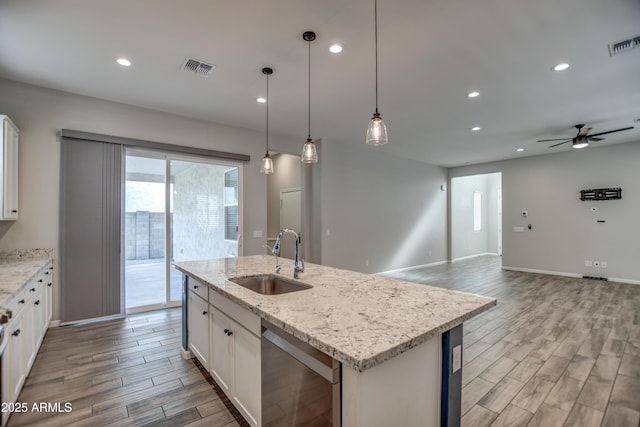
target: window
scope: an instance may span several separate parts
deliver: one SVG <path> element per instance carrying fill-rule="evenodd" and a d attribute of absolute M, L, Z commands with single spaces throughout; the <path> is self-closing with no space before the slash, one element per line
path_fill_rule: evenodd
<path fill-rule="evenodd" d="M 473 216 L 473 231 L 481 231 L 482 217 L 481 213 L 482 211 L 482 192 L 478 191 L 474 192 Z"/>
<path fill-rule="evenodd" d="M 238 236 L 238 168 L 234 168 L 225 172 L 224 213 L 225 211 L 225 240 L 237 240 Z"/>

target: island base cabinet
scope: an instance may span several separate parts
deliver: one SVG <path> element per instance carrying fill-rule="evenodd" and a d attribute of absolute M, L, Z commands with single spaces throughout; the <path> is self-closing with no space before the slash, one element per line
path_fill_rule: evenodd
<path fill-rule="evenodd" d="M 211 375 L 250 425 L 257 427 L 261 426 L 261 342 L 259 338 L 219 310 L 211 306 L 211 353 L 212 357 L 211 370 Z"/>
<path fill-rule="evenodd" d="M 415 427 L 440 427 L 440 417 L 442 349 L 441 336 L 438 335 L 430 340 L 412 349 L 377 366 L 361 372 L 345 367 L 342 371 L 342 427 L 379 427 L 392 426 Z"/>
<path fill-rule="evenodd" d="M 204 300 L 194 292 L 189 291 L 189 310 L 188 312 L 189 348 L 207 371 L 210 369 L 210 364 L 209 325 L 209 307 L 208 302 Z"/>

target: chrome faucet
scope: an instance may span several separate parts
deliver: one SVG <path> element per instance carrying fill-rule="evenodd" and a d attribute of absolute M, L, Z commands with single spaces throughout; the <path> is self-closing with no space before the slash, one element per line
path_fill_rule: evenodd
<path fill-rule="evenodd" d="M 277 253 L 268 245 L 264 245 L 265 249 L 266 248 L 274 255 L 276 264 L 275 267 L 275 273 L 280 273 L 281 267 L 280 263 L 279 265 L 278 253 Z M 275 249 L 275 244 L 274 247 Z"/>
<path fill-rule="evenodd" d="M 280 250 L 281 240 L 283 236 L 287 233 L 292 233 L 295 237 L 295 247 L 294 270 L 294 278 L 297 279 L 299 278 L 299 273 L 304 272 L 304 262 L 299 256 L 299 248 L 301 245 L 301 234 L 291 229 L 282 229 L 278 235 L 275 243 L 271 252 L 276 256 L 280 255 Z M 278 269 L 276 272 L 280 271 Z"/>

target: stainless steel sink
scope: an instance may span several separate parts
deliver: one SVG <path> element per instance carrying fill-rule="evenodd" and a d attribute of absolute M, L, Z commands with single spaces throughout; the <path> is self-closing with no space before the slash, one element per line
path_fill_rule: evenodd
<path fill-rule="evenodd" d="M 258 293 L 265 295 L 277 295 L 304 290 L 313 287 L 299 282 L 290 280 L 278 275 L 269 274 L 269 275 L 252 276 L 244 278 L 232 279 L 230 281 L 236 284 Z"/>

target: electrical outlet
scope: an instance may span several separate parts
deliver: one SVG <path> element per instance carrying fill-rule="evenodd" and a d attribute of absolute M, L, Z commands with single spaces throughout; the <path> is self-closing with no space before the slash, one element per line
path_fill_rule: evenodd
<path fill-rule="evenodd" d="M 601 268 L 607 268 L 607 262 L 605 261 L 601 261 L 600 264 Z"/>
<path fill-rule="evenodd" d="M 596 268 L 600 267 L 600 262 L 598 261 L 593 261 L 593 267 L 597 267 Z"/>
<path fill-rule="evenodd" d="M 593 266 L 593 262 L 590 260 L 585 260 L 584 262 L 584 266 L 587 267 L 591 267 Z"/>

